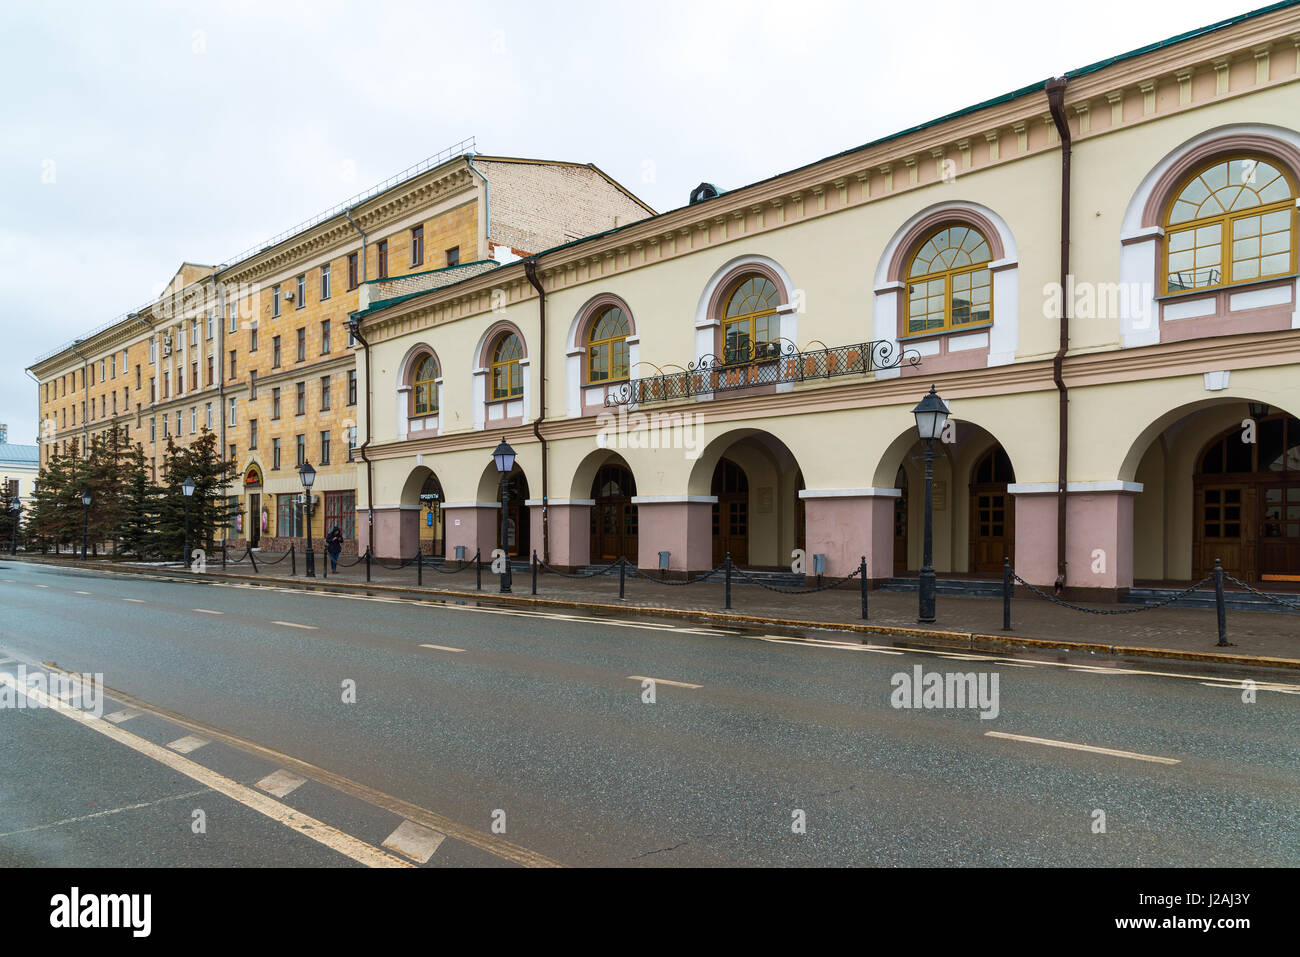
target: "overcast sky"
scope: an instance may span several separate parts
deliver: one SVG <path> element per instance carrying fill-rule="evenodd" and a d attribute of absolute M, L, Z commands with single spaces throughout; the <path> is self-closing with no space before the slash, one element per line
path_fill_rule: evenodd
<path fill-rule="evenodd" d="M 412 3 L 382 2 L 70 3 L 5 0 L 0 13 L 0 317 L 0 422 L 9 422 L 11 442 L 36 441 L 36 387 L 23 370 L 38 356 L 150 300 L 184 260 L 217 264 L 463 139 L 476 136 L 478 152 L 595 163 L 661 212 L 684 205 L 690 189 L 703 180 L 732 189 L 1048 77 L 1264 5 L 1258 0 L 1095 0 L 1063 9 L 1039 2 L 927 0 L 923 3 L 743 2 L 574 2 Z"/>

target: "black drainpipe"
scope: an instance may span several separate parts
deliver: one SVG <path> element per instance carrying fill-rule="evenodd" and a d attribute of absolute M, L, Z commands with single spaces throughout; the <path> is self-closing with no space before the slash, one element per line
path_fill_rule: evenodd
<path fill-rule="evenodd" d="M 1068 467 L 1068 390 L 1063 377 L 1063 362 L 1069 347 L 1069 324 L 1068 279 L 1070 271 L 1070 234 L 1071 156 L 1072 139 L 1068 121 L 1064 111 L 1064 98 L 1067 81 L 1063 76 L 1047 81 L 1046 88 L 1050 111 L 1061 140 L 1060 290 L 1059 345 L 1053 360 L 1053 378 L 1058 391 L 1058 466 L 1057 551 L 1058 573 L 1055 586 L 1058 592 L 1064 590 L 1066 575 L 1067 481 Z"/>
<path fill-rule="evenodd" d="M 540 345 L 539 352 L 540 356 L 539 373 L 540 388 L 539 393 L 539 414 L 533 423 L 534 434 L 540 444 L 542 468 L 542 509 L 543 561 L 549 563 L 549 515 L 548 452 L 546 439 L 542 435 L 540 426 L 546 415 L 546 359 L 547 355 L 545 293 L 536 273 L 537 265 L 536 256 L 525 259 L 524 265 L 526 277 L 539 294 Z"/>
<path fill-rule="evenodd" d="M 368 546 L 373 549 L 373 494 L 372 465 L 366 451 L 371 439 L 371 371 L 369 343 L 360 333 L 361 320 L 358 316 L 348 320 L 349 329 L 353 337 L 362 345 L 365 356 L 366 386 L 366 439 L 358 448 L 366 467 L 368 518 L 368 531 L 367 538 Z"/>

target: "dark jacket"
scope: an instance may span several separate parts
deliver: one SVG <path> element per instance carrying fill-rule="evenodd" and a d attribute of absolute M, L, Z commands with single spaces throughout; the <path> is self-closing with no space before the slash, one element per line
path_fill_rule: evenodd
<path fill-rule="evenodd" d="M 340 529 L 334 528 L 328 535 L 326 540 L 328 551 L 332 554 L 337 556 L 341 552 L 344 539 Z"/>

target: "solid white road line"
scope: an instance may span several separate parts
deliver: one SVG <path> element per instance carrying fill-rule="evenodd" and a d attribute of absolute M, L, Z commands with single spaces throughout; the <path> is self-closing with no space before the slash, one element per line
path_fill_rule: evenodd
<path fill-rule="evenodd" d="M 210 743 L 207 739 L 194 735 L 189 735 L 169 743 L 167 747 L 181 754 L 188 754 Z"/>
<path fill-rule="evenodd" d="M 445 839 L 445 835 L 428 827 L 409 821 L 404 821 L 381 845 L 421 864 L 427 862 Z"/>
<path fill-rule="evenodd" d="M 276 620 L 271 623 L 288 627 L 310 630 L 317 630 L 317 626 L 308 625 L 285 621 Z"/>
<path fill-rule="evenodd" d="M 283 798 L 306 782 L 306 779 L 293 774 L 281 768 L 259 781 L 256 786 L 274 796 Z"/>
<path fill-rule="evenodd" d="M 658 678 L 652 678 L 645 676 L 627 676 L 628 680 L 643 681 L 649 680 L 659 684 L 689 689 L 699 689 L 703 685 L 682 682 Z"/>
<path fill-rule="evenodd" d="M 1175 759 L 1139 753 L 1062 741 L 1008 733 L 991 731 L 985 733 L 987 736 L 1068 749 L 1108 755 L 1169 765 L 1181 763 L 1179 759 Z"/>
<path fill-rule="evenodd" d="M 363 842 L 318 820 L 297 811 L 259 792 L 106 722 L 90 713 L 63 705 L 37 689 L 24 687 L 10 676 L 0 673 L 0 680 L 39 704 L 49 708 L 150 758 L 325 846 L 369 867 L 410 867 L 409 863 Z"/>
<path fill-rule="evenodd" d="M 439 645 L 435 644 L 420 644 L 419 647 L 445 651 L 449 652 L 460 653 L 465 651 L 465 649 Z"/>

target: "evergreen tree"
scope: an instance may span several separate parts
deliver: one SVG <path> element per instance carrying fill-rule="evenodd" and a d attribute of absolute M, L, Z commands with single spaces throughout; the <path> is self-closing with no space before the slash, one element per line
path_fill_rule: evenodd
<path fill-rule="evenodd" d="M 13 504 L 17 498 L 16 492 L 17 480 L 14 480 L 12 489 L 9 482 L 0 483 L 0 552 L 8 552 L 14 543 L 15 522 L 19 525 L 17 539 L 19 545 L 23 545 L 22 518 L 13 511 Z"/>
<path fill-rule="evenodd" d="M 116 523 L 112 533 L 119 553 L 132 555 L 141 560 L 158 556 L 155 525 L 160 503 L 161 490 L 152 482 L 142 445 L 138 444 L 125 450 L 120 459 L 120 476 L 122 483 L 122 495 Z"/>
<path fill-rule="evenodd" d="M 28 519 L 29 533 L 34 547 L 78 546 L 81 540 L 82 522 L 82 506 L 80 498 L 84 485 L 86 471 L 78 440 L 74 438 L 70 443 L 66 454 L 53 453 L 40 475 Z"/>
<path fill-rule="evenodd" d="M 157 525 L 158 545 L 166 557 L 179 556 L 184 552 L 186 503 L 181 484 L 188 478 L 193 478 L 195 489 L 188 502 L 190 548 L 210 548 L 223 530 L 232 527 L 238 511 L 237 501 L 228 498 L 237 468 L 236 463 L 224 460 L 218 445 L 218 435 L 205 428 L 188 447 L 179 447 L 169 438 L 163 461 Z"/>

